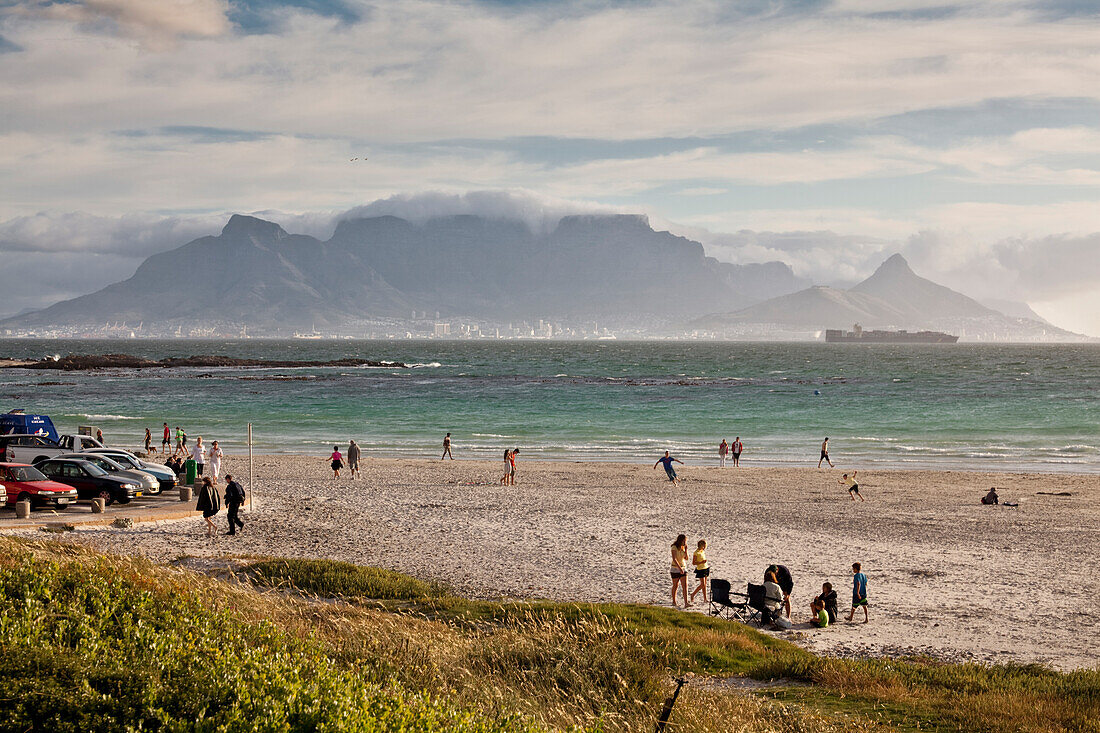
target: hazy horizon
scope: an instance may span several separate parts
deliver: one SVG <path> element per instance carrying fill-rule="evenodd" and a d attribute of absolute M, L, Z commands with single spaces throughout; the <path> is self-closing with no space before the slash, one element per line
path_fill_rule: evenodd
<path fill-rule="evenodd" d="M 1061 328 L 1100 337 L 1100 84 L 1100 12 L 1077 2 L 800 1 L 735 4 L 593 2 L 367 2 L 336 0 L 258 2 L 91 0 L 80 2 L 16 2 L 0 8 L 0 172 L 1 315 L 42 307 L 128 278 L 147 256 L 219 231 L 230 213 L 256 213 L 294 232 L 324 236 L 342 215 L 392 213 L 413 218 L 464 212 L 519 218 L 536 227 L 570 212 L 644 213 L 653 225 L 701 242 L 711 257 L 738 264 L 779 260 L 816 284 L 849 284 L 865 278 L 889 254 L 900 251 L 921 275 L 981 300 L 1019 300 Z"/>

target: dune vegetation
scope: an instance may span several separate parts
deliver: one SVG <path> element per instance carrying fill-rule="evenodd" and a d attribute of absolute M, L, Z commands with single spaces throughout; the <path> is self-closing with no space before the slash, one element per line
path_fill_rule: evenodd
<path fill-rule="evenodd" d="M 651 731 L 677 677 L 687 680 L 669 721 L 669 731 L 1100 731 L 1100 670 L 1060 673 L 1034 666 L 951 665 L 925 660 L 842 660 L 821 658 L 739 624 L 650 606 L 473 601 L 452 595 L 444 587 L 385 570 L 321 560 L 244 559 L 227 561 L 220 572 L 203 573 L 126 557 L 104 556 L 74 545 L 0 539 L 0 665 L 5 713 L 0 730 L 106 731 L 110 730 L 417 731 Z"/>

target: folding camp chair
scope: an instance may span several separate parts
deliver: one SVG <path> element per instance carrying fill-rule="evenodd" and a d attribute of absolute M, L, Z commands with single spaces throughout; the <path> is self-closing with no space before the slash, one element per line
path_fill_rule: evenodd
<path fill-rule="evenodd" d="M 750 609 L 747 608 L 747 599 L 743 594 L 731 593 L 731 585 L 728 580 L 718 579 L 711 579 L 710 614 L 730 620 L 734 619 L 744 622 L 749 614 Z"/>
<path fill-rule="evenodd" d="M 772 614 L 765 604 L 765 589 L 763 585 L 749 583 L 747 587 L 747 607 L 751 612 L 748 621 L 754 621 L 763 626 L 771 622 L 772 618 Z"/>

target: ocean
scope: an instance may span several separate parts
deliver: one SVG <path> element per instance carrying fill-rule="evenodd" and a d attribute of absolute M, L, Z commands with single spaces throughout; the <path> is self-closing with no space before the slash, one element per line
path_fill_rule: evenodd
<path fill-rule="evenodd" d="M 110 443 L 136 447 L 149 426 L 158 445 L 163 421 L 236 453 L 246 449 L 246 423 L 253 422 L 255 451 L 311 453 L 323 460 L 334 446 L 355 437 L 368 457 L 437 456 L 444 433 L 451 432 L 456 458 L 499 459 L 505 447 L 520 447 L 522 458 L 654 462 L 666 448 L 687 463 L 716 462 L 719 440 L 742 438 L 745 465 L 816 465 L 822 438 L 829 436 L 831 456 L 838 466 L 1100 472 L 1100 345 L 881 345 L 804 343 L 279 340 L 40 340 L 0 339 L 0 357 L 31 358 L 72 353 L 125 353 L 155 358 L 208 354 L 267 359 L 328 360 L 349 357 L 406 362 L 413 368 L 172 369 L 75 372 L 0 369 L 0 409 L 49 414 L 62 432 L 94 424 Z"/>

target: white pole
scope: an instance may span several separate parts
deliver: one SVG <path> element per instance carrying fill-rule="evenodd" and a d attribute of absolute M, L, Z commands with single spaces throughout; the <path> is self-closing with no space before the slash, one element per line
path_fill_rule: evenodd
<path fill-rule="evenodd" d="M 248 495 L 249 501 L 249 513 L 252 509 L 252 502 L 254 481 L 253 470 L 253 451 L 252 428 L 252 423 L 248 423 L 248 439 L 249 461 L 249 491 Z"/>

